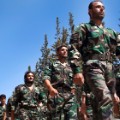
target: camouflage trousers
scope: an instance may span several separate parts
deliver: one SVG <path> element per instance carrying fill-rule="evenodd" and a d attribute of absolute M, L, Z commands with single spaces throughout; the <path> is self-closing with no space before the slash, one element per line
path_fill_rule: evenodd
<path fill-rule="evenodd" d="M 112 64 L 108 62 L 104 61 L 92 60 L 90 60 L 86 62 L 83 67 L 84 73 L 84 75 L 86 82 L 89 86 L 91 90 L 95 97 L 94 98 L 91 103 L 93 107 L 93 120 L 113 120 L 112 107 L 113 106 L 111 94 L 112 90 L 112 86 L 114 86 L 114 82 L 115 82 L 114 76 L 112 70 Z"/>
<path fill-rule="evenodd" d="M 77 112 L 78 104 L 77 104 L 75 95 L 72 94 L 68 92 L 69 93 L 59 93 L 59 95 L 57 95 L 53 98 L 49 98 L 48 105 L 48 107 L 50 111 L 50 119 L 48 120 L 78 120 L 77 116 Z"/>
<path fill-rule="evenodd" d="M 15 116 L 16 116 L 16 119 L 14 120 L 47 120 L 47 119 L 43 117 L 41 113 L 39 112 L 37 108 L 31 108 L 33 109 L 29 108 L 30 109 L 26 108 L 28 109 L 24 108 L 20 108 L 18 112 L 17 112 Z"/>

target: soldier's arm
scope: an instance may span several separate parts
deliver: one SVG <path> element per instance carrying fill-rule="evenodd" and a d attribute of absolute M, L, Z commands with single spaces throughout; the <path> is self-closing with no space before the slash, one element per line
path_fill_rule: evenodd
<path fill-rule="evenodd" d="M 6 120 L 6 110 L 3 114 L 3 120 Z"/>
<path fill-rule="evenodd" d="M 50 96 L 54 96 L 59 92 L 52 86 L 51 82 L 52 70 L 52 64 L 50 63 L 46 68 L 44 71 L 43 81 L 50 94 Z"/>
<path fill-rule="evenodd" d="M 83 95 L 82 93 L 81 102 L 81 112 L 82 114 L 86 114 L 86 95 Z"/>
<path fill-rule="evenodd" d="M 46 79 L 44 82 L 46 87 L 47 87 L 48 90 L 50 94 L 50 96 L 54 96 L 59 93 L 58 92 L 55 88 L 54 89 L 50 81 Z"/>
<path fill-rule="evenodd" d="M 81 47 L 83 43 L 83 41 L 86 37 L 86 29 L 84 25 L 84 24 L 80 26 L 73 32 L 73 34 L 71 36 L 70 42 L 69 57 L 70 62 L 74 75 L 74 82 L 77 84 L 82 85 L 84 82 L 84 78 L 82 74 L 82 59 L 81 55 L 82 56 L 80 52 Z"/>
<path fill-rule="evenodd" d="M 14 115 L 14 110 L 11 110 L 11 120 L 15 120 Z"/>
<path fill-rule="evenodd" d="M 18 104 L 20 101 L 20 89 L 21 85 L 20 85 L 16 87 L 11 97 L 11 104 L 10 102 L 11 106 L 11 117 L 12 115 L 14 119 L 14 112 L 18 106 Z"/>
<path fill-rule="evenodd" d="M 110 86 L 110 88 L 112 92 L 112 97 L 114 104 L 118 104 L 120 101 L 120 99 L 116 93 L 115 87 L 116 83 L 116 81 L 112 81 L 112 86 Z M 120 33 L 114 33 L 117 37 L 116 36 L 117 41 L 116 54 L 116 55 L 119 59 L 120 55 Z M 111 84 L 111 83 L 110 82 L 110 84 Z"/>

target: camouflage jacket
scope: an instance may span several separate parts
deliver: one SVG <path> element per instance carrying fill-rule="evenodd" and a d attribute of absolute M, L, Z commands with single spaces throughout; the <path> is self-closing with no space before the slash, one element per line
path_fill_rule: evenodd
<path fill-rule="evenodd" d="M 4 113 L 5 111 L 6 113 L 6 104 L 4 108 L 0 103 L 0 118 L 3 117 Z"/>
<path fill-rule="evenodd" d="M 71 68 L 69 63 L 66 64 L 66 66 L 63 66 L 59 60 L 57 60 L 53 62 L 48 65 L 44 71 L 44 74 L 43 81 L 47 79 L 48 80 L 50 80 L 51 84 L 54 85 L 58 85 L 58 86 L 62 83 L 71 88 L 75 88 L 75 84 L 74 84 L 72 79 L 73 77 L 72 69 Z"/>
<path fill-rule="evenodd" d="M 28 107 L 35 107 L 39 106 L 40 101 L 41 102 L 44 103 L 46 100 L 46 95 L 42 92 L 41 91 L 39 88 L 39 87 L 34 86 L 33 90 L 31 92 L 29 89 L 25 84 L 20 84 L 22 85 L 18 85 L 15 89 L 14 93 L 12 97 L 12 102 L 11 100 L 12 104 L 11 102 L 12 106 L 11 107 L 12 110 L 16 110 L 16 108 L 26 107 L 30 108 Z"/>
<path fill-rule="evenodd" d="M 100 26 L 100 27 L 96 25 L 91 21 L 89 23 L 85 23 L 78 26 L 73 33 L 71 37 L 70 42 L 71 47 L 69 51 L 69 56 L 73 70 L 74 73 L 78 73 L 82 70 L 79 62 L 82 60 L 84 62 L 86 62 L 88 60 L 104 60 L 111 61 L 113 57 L 117 54 L 117 55 L 120 54 L 120 34 L 117 33 L 111 29 L 107 28 L 105 28 L 102 26 Z"/>

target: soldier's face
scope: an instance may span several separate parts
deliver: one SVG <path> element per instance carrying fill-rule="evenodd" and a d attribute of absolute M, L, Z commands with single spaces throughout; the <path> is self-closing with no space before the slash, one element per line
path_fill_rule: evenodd
<path fill-rule="evenodd" d="M 105 14 L 105 9 L 104 5 L 100 2 L 94 2 L 92 7 L 89 11 L 89 12 L 91 19 L 98 19 L 102 20 L 104 18 Z"/>
<path fill-rule="evenodd" d="M 6 102 L 6 98 L 2 97 L 1 100 L 0 100 L 2 105 L 4 105 Z"/>
<path fill-rule="evenodd" d="M 27 81 L 29 82 L 33 82 L 34 80 L 34 74 L 32 73 L 28 73 L 26 77 Z"/>
<path fill-rule="evenodd" d="M 61 47 L 58 51 L 58 56 L 62 58 L 66 58 L 68 55 L 68 51 L 67 47 Z"/>

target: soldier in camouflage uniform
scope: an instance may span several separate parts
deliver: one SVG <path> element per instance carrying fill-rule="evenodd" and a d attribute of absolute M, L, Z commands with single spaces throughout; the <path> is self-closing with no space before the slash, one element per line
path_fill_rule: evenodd
<path fill-rule="evenodd" d="M 12 101 L 12 97 L 9 97 L 8 99 L 6 108 L 7 112 L 7 120 L 11 120 L 11 113 Z"/>
<path fill-rule="evenodd" d="M 119 98 L 120 96 L 120 59 L 118 58 L 116 58 L 113 62 L 113 67 L 114 65 L 113 69 L 115 74 L 116 80 L 116 92 Z"/>
<path fill-rule="evenodd" d="M 0 94 L 0 103 L 1 101 L 0 106 L 0 120 L 6 120 L 6 95 L 2 94 L 1 96 Z"/>
<path fill-rule="evenodd" d="M 119 57 L 117 58 L 113 61 L 113 67 L 114 65 L 113 69 L 115 74 L 116 82 L 116 92 L 119 98 L 120 98 L 120 61 Z M 116 103 L 116 105 L 115 103 L 113 109 L 114 113 L 114 117 L 116 118 L 120 118 L 120 103 Z"/>
<path fill-rule="evenodd" d="M 96 100 L 96 102 L 95 106 L 97 110 L 97 111 L 93 113 L 94 120 L 113 120 L 112 112 L 112 108 L 113 104 L 112 100 L 115 102 L 119 102 L 119 98 L 116 94 L 115 89 L 115 79 L 114 74 L 112 70 L 112 60 L 115 56 L 117 52 L 120 54 L 120 34 L 117 33 L 111 29 L 105 28 L 102 23 L 102 21 L 104 17 L 104 12 L 105 8 L 102 2 L 100 1 L 94 1 L 89 4 L 88 12 L 90 17 L 90 21 L 89 23 L 85 23 L 78 26 L 73 33 L 70 40 L 70 46 L 69 55 L 70 63 L 74 73 L 74 81 L 76 84 L 80 84 L 84 81 L 84 77 L 86 82 L 89 85 L 90 89 L 94 95 Z M 79 62 L 82 58 L 83 64 L 83 65 L 81 69 L 81 64 Z"/>
<path fill-rule="evenodd" d="M 61 46 L 57 47 L 57 51 L 58 59 L 57 59 L 49 64 L 46 68 L 44 72 L 44 75 L 43 80 L 45 84 L 47 89 L 48 89 L 48 107 L 51 113 L 51 115 L 50 120 L 78 120 L 77 115 L 77 108 L 78 106 L 76 102 L 75 91 L 75 84 L 73 82 L 72 77 L 73 79 L 73 74 L 70 66 L 68 62 L 67 61 L 68 49 L 67 48 L 65 45 L 59 45 Z"/>
<path fill-rule="evenodd" d="M 34 77 L 35 77 L 33 72 L 29 71 L 27 71 L 24 76 L 25 84 L 18 85 L 15 89 L 14 93 L 12 97 L 12 101 L 11 114 L 11 119 L 14 120 L 14 119 L 17 120 L 44 120 L 44 117 L 42 116 L 40 111 L 42 106 L 43 106 L 44 98 L 45 100 L 45 96 L 42 92 L 41 94 L 40 88 L 35 86 L 34 83 Z M 16 115 L 13 113 L 16 112 Z"/>

